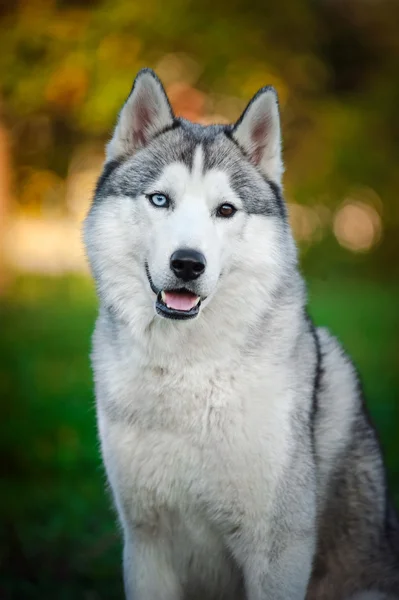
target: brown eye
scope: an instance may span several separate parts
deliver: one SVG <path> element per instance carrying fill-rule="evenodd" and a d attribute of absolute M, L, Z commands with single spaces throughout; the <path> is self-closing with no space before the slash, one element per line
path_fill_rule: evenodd
<path fill-rule="evenodd" d="M 217 216 L 223 217 L 226 218 L 232 217 L 235 213 L 236 212 L 236 208 L 232 205 L 227 203 L 219 206 L 217 210 Z"/>

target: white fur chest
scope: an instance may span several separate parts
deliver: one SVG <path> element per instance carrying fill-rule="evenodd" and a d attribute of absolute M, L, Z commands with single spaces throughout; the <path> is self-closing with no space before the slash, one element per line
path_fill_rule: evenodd
<path fill-rule="evenodd" d="M 133 520 L 152 520 L 161 507 L 187 513 L 196 507 L 207 512 L 209 519 L 226 522 L 226 527 L 232 527 L 241 517 L 249 499 L 254 512 L 264 510 L 268 500 L 272 501 L 276 486 L 289 456 L 289 417 L 292 404 L 291 389 L 286 374 L 262 362 L 262 368 L 243 360 L 239 363 L 232 354 L 217 361 L 203 361 L 181 367 L 177 361 L 162 367 L 143 363 L 138 353 L 120 353 L 108 345 L 106 353 L 103 342 L 98 349 L 95 342 L 94 362 L 97 393 L 99 427 L 104 457 L 113 490 L 123 488 L 121 496 L 131 504 L 129 512 Z"/>

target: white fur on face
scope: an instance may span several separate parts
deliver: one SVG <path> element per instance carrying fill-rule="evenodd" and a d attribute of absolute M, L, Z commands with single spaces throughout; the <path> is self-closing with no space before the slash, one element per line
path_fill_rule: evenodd
<path fill-rule="evenodd" d="M 213 292 L 222 271 L 234 250 L 235 243 L 244 225 L 246 218 L 242 210 L 242 203 L 231 187 L 226 173 L 216 170 L 203 171 L 203 152 L 201 146 L 197 146 L 191 171 L 184 163 L 173 163 L 167 166 L 158 179 L 146 193 L 158 192 L 164 193 L 172 200 L 173 208 L 166 209 L 153 207 L 145 196 L 139 200 L 144 204 L 148 220 L 147 257 L 150 273 L 157 288 L 162 289 L 169 286 L 173 276 L 169 266 L 171 254 L 179 249 L 188 248 L 201 252 L 205 257 L 207 265 L 204 273 L 196 283 L 201 296 L 208 296 Z M 226 219 L 216 216 L 216 210 L 222 203 L 232 203 L 238 210 L 233 217 Z"/>
<path fill-rule="evenodd" d="M 155 296 L 148 281 L 145 268 L 147 264 L 156 289 L 169 289 L 182 286 L 170 270 L 170 257 L 178 248 L 190 248 L 203 253 L 207 263 L 205 273 L 189 287 L 196 293 L 206 299 L 202 304 L 201 314 L 210 303 L 214 313 L 228 315 L 235 319 L 249 311 L 256 314 L 272 301 L 273 294 L 290 260 L 292 239 L 287 239 L 287 231 L 279 218 L 247 214 L 240 198 L 231 186 L 228 173 L 219 169 L 204 170 L 202 146 L 196 148 L 191 169 L 181 162 L 169 163 L 152 185 L 136 198 L 125 196 L 108 196 L 93 208 L 86 221 L 85 234 L 88 254 L 105 305 L 112 306 L 131 326 L 138 336 L 155 315 Z M 171 198 L 173 205 L 168 209 L 154 207 L 146 196 L 154 192 L 165 193 Z M 222 203 L 232 203 L 237 209 L 235 215 L 227 219 L 216 216 L 216 210 Z"/>

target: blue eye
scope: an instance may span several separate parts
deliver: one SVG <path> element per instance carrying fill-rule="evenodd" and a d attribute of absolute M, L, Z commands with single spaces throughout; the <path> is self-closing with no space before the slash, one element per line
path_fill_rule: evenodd
<path fill-rule="evenodd" d="M 167 196 L 163 194 L 159 193 L 155 193 L 147 196 L 149 200 L 155 207 L 162 208 L 166 208 L 169 206 L 170 202 Z"/>

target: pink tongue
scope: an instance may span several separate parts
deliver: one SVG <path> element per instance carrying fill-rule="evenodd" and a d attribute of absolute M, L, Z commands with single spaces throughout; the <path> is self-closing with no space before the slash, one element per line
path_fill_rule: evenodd
<path fill-rule="evenodd" d="M 197 303 L 198 296 L 195 295 L 188 292 L 180 293 L 172 292 L 168 292 L 164 291 L 164 301 L 167 306 L 174 309 L 178 310 L 187 311 L 193 308 Z"/>

